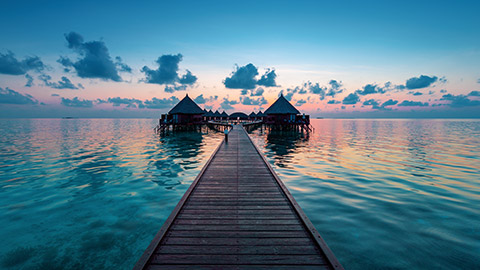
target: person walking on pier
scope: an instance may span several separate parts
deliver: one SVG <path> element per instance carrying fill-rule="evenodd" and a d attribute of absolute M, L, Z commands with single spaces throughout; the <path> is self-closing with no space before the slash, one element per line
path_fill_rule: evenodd
<path fill-rule="evenodd" d="M 225 136 L 225 142 L 228 143 L 228 135 L 229 131 L 228 128 L 225 128 L 224 132 Z"/>

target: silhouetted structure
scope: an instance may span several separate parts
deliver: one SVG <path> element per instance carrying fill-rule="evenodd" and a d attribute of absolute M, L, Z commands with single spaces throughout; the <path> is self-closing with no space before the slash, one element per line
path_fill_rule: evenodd
<path fill-rule="evenodd" d="M 299 111 L 281 94 L 279 98 L 265 111 L 266 117 L 263 117 L 265 124 L 272 128 L 284 130 L 291 129 L 303 128 L 307 130 L 310 130 L 309 124 L 310 126 L 309 116 L 304 114 L 302 116 Z"/>
<path fill-rule="evenodd" d="M 186 96 L 167 113 L 169 114 L 162 114 L 161 118 L 157 127 L 157 130 L 161 132 L 172 127 L 173 130 L 192 130 L 202 127 L 200 126 L 204 123 L 203 119 L 203 115 L 206 113 L 186 94 Z"/>

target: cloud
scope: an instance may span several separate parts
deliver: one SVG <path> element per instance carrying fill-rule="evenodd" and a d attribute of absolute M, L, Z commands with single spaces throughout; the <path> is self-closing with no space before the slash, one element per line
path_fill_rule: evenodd
<path fill-rule="evenodd" d="M 457 96 L 450 94 L 446 94 L 448 95 L 443 95 L 441 99 L 439 100 L 444 100 L 451 101 L 448 105 L 452 107 L 461 107 L 476 106 L 480 106 L 480 100 L 470 100 L 467 96 L 463 95 L 457 95 Z"/>
<path fill-rule="evenodd" d="M 480 84 L 480 79 L 478 79 L 477 82 L 478 83 Z"/>
<path fill-rule="evenodd" d="M 480 96 L 480 91 L 472 91 L 467 95 L 470 96 Z"/>
<path fill-rule="evenodd" d="M 81 88 L 82 89 L 84 88 L 82 84 L 80 84 L 74 85 L 67 77 L 63 76 L 62 76 L 60 81 L 56 82 L 52 82 L 49 80 L 53 79 L 48 75 L 44 74 L 37 77 L 45 83 L 45 85 L 51 87 L 55 89 L 71 89 L 73 90 Z"/>
<path fill-rule="evenodd" d="M 140 100 L 132 98 L 125 98 L 115 97 L 113 98 L 108 98 L 107 102 L 110 103 L 112 103 L 115 107 L 119 106 L 123 104 L 127 105 L 127 107 L 131 107 L 136 108 L 138 104 L 138 107 L 143 107 L 143 102 Z"/>
<path fill-rule="evenodd" d="M 118 73 L 124 71 L 131 72 L 131 68 L 121 62 L 121 58 L 117 56 L 115 64 L 113 61 L 109 53 L 108 49 L 103 41 L 96 41 L 84 42 L 83 37 L 77 33 L 71 32 L 65 35 L 68 48 L 73 49 L 78 54 L 79 58 L 77 61 L 73 61 L 66 57 L 61 57 L 56 61 L 63 65 L 66 71 L 70 71 L 70 68 L 74 68 L 78 76 L 82 78 L 96 78 L 106 80 L 110 80 L 118 82 L 122 80 Z"/>
<path fill-rule="evenodd" d="M 336 100 L 332 100 L 334 99 L 330 100 L 326 103 L 329 104 L 340 104 L 341 102 Z"/>
<path fill-rule="evenodd" d="M 418 77 L 413 77 L 407 80 L 406 83 L 406 88 L 409 89 L 418 89 L 428 87 L 438 80 L 438 77 L 434 76 L 430 77 L 425 75 L 422 75 Z M 442 80 L 446 81 L 443 77 Z"/>
<path fill-rule="evenodd" d="M 271 70 L 267 70 L 265 74 L 261 76 L 262 77 L 258 80 L 257 85 L 260 85 L 268 87 L 272 87 L 277 86 L 275 80 L 277 76 L 274 69 Z"/>
<path fill-rule="evenodd" d="M 0 103 L 3 104 L 18 104 L 22 105 L 29 104 L 33 105 L 34 104 L 38 104 L 38 101 L 30 95 L 28 94 L 22 94 L 13 90 L 9 88 L 4 89 L 0 87 Z"/>
<path fill-rule="evenodd" d="M 425 102 L 426 103 L 423 103 L 419 101 L 413 101 L 405 100 L 403 101 L 397 105 L 400 106 L 415 106 L 422 107 L 429 106 L 429 103 Z"/>
<path fill-rule="evenodd" d="M 38 56 L 31 56 L 27 57 L 20 61 L 19 61 L 11 51 L 6 51 L 8 52 L 4 54 L 0 52 L 0 74 L 15 75 L 22 75 L 31 70 L 38 72 L 44 71 L 45 66 Z"/>
<path fill-rule="evenodd" d="M 398 102 L 399 101 L 395 100 L 390 99 L 388 100 L 383 103 L 382 103 L 381 107 L 384 108 L 387 106 L 392 106 L 397 104 Z"/>
<path fill-rule="evenodd" d="M 447 93 L 447 90 L 443 89 L 439 91 L 441 92 L 439 93 Z"/>
<path fill-rule="evenodd" d="M 371 104 L 372 108 L 378 108 L 380 104 L 379 103 L 379 102 L 374 99 L 368 99 L 370 100 L 365 100 L 363 103 L 364 106 L 370 106 Z"/>
<path fill-rule="evenodd" d="M 234 105 L 238 104 L 238 101 L 232 100 L 227 99 L 229 98 L 223 98 L 223 100 L 220 104 L 221 108 L 225 110 L 235 109 L 234 108 L 233 106 L 230 105 Z"/>
<path fill-rule="evenodd" d="M 368 84 L 364 86 L 363 86 L 361 90 L 357 90 L 356 93 L 360 95 L 378 94 L 382 94 L 386 92 L 386 89 L 374 84 Z"/>
<path fill-rule="evenodd" d="M 320 99 L 320 100 L 324 100 L 326 94 L 327 88 L 328 87 L 323 87 L 318 84 L 320 83 L 316 83 L 314 84 L 309 81 L 308 82 L 304 84 L 304 87 L 308 89 L 310 93 L 314 94 L 319 95 Z"/>
<path fill-rule="evenodd" d="M 234 71 L 231 73 L 230 77 L 225 78 L 223 82 L 226 88 L 233 89 L 237 89 L 250 90 L 254 88 L 259 85 L 270 87 L 277 86 L 275 80 L 277 76 L 274 69 L 267 69 L 266 73 L 261 76 L 258 81 L 255 76 L 259 75 L 257 67 L 250 63 L 242 67 L 236 66 Z M 246 93 L 244 90 L 242 93 Z"/>
<path fill-rule="evenodd" d="M 144 81 L 147 83 L 165 85 L 172 85 L 165 87 L 165 91 L 170 93 L 181 90 L 186 90 L 187 86 L 192 85 L 197 81 L 197 77 L 188 70 L 186 70 L 186 74 L 179 76 L 178 72 L 179 70 L 179 63 L 182 61 L 183 57 L 180 53 L 175 55 L 163 55 L 158 58 L 155 62 L 158 64 L 158 68 L 154 70 L 146 66 L 144 66 L 141 70 L 145 75 L 146 77 Z"/>
<path fill-rule="evenodd" d="M 341 88 L 343 87 L 343 85 L 341 81 L 334 80 L 330 80 L 329 84 L 330 86 L 327 91 L 326 96 L 330 96 L 334 97 L 336 94 L 341 93 L 346 89 Z"/>
<path fill-rule="evenodd" d="M 418 92 L 412 92 L 414 91 L 408 93 L 411 94 L 414 96 L 418 96 L 423 95 L 423 93 L 416 91 Z"/>
<path fill-rule="evenodd" d="M 27 81 L 25 85 L 25 87 L 30 87 L 34 85 L 33 80 L 34 82 L 34 78 L 31 75 L 27 74 L 25 74 L 25 79 L 26 77 Z"/>
<path fill-rule="evenodd" d="M 159 99 L 154 97 L 152 100 L 145 100 L 144 102 L 144 106 L 149 109 L 160 109 L 171 108 L 180 101 L 177 97 L 173 96 L 169 97 L 171 98 L 165 98 Z"/>
<path fill-rule="evenodd" d="M 343 99 L 342 103 L 346 105 L 352 105 L 358 103 L 360 100 L 359 95 L 358 97 L 357 93 L 351 93 Z"/>
<path fill-rule="evenodd" d="M 262 96 L 262 97 L 255 99 L 247 96 L 245 97 L 240 97 L 240 101 L 242 105 L 251 105 L 260 106 L 268 103 L 266 99 Z"/>
<path fill-rule="evenodd" d="M 209 96 L 211 97 L 205 98 L 203 96 L 203 94 L 202 94 L 198 96 L 193 100 L 198 104 L 204 104 L 208 102 L 212 102 L 218 99 L 218 96 Z"/>
<path fill-rule="evenodd" d="M 259 86 L 256 90 L 252 90 L 251 92 L 251 96 L 262 96 L 264 92 L 264 89 L 260 87 Z"/>
<path fill-rule="evenodd" d="M 80 99 L 77 97 L 72 98 L 74 99 L 63 98 L 62 96 L 61 100 L 61 104 L 68 107 L 69 107 L 88 108 L 93 107 L 93 101 L 91 100 Z"/>
<path fill-rule="evenodd" d="M 299 99 L 301 100 L 297 100 L 297 103 L 296 101 L 295 106 L 301 106 L 306 103 L 307 103 L 307 101 L 303 99 Z"/>
<path fill-rule="evenodd" d="M 57 97 L 61 95 L 54 93 L 50 95 L 53 97 Z"/>
<path fill-rule="evenodd" d="M 252 64 L 250 63 L 246 65 L 241 67 L 236 66 L 236 70 L 231 74 L 231 76 L 226 78 L 223 82 L 226 88 L 235 89 L 253 89 L 256 87 L 257 81 L 255 78 L 258 74 L 258 69 Z"/>

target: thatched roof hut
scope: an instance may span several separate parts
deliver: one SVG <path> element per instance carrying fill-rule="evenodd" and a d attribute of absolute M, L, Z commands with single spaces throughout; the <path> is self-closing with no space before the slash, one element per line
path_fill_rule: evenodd
<path fill-rule="evenodd" d="M 234 112 L 236 113 L 232 113 L 229 117 L 229 118 L 234 120 L 239 119 L 248 119 L 248 115 L 242 112 Z"/>
<path fill-rule="evenodd" d="M 204 114 L 204 110 L 202 110 L 186 93 L 186 96 L 176 105 L 167 113 L 172 115 L 179 114 L 200 115 Z"/>
<path fill-rule="evenodd" d="M 284 97 L 282 93 L 279 98 L 265 111 L 266 116 L 267 115 L 290 114 L 296 115 L 301 113 Z"/>

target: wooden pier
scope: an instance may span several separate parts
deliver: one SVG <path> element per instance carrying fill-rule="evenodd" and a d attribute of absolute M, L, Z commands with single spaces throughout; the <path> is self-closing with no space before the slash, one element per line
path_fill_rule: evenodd
<path fill-rule="evenodd" d="M 287 189 L 249 137 L 242 126 L 236 124 L 230 132 L 228 142 L 222 142 L 212 155 L 137 263 L 134 269 L 310 269 L 343 269 L 341 265 Z"/>

